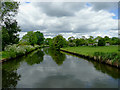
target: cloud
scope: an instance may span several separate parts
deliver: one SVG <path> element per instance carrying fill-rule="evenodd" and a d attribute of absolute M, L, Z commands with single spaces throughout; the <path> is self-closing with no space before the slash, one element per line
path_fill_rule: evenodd
<path fill-rule="evenodd" d="M 105 10 L 109 11 L 113 9 L 117 9 L 118 7 L 118 2 L 92 2 L 91 5 L 93 6 L 94 10 L 98 11 L 99 10 Z"/>
<path fill-rule="evenodd" d="M 115 31 L 116 32 L 118 29 L 118 21 L 119 20 L 111 18 L 116 15 L 115 14 L 108 11 L 113 9 L 115 8 L 110 9 L 112 8 L 110 6 L 116 7 L 114 6 L 117 4 L 113 3 L 103 3 L 104 4 L 103 7 L 98 5 L 99 4 L 101 5 L 102 3 L 90 3 L 89 7 L 88 4 L 84 3 L 77 3 L 59 2 L 38 2 L 40 3 L 33 2 L 35 3 L 22 3 L 19 8 L 19 11 L 17 17 L 16 16 L 19 25 L 21 26 L 22 32 L 33 31 L 38 30 L 44 33 L 45 37 L 53 37 L 57 35 L 62 33 L 67 39 L 70 36 L 80 37 L 82 35 L 88 36 L 89 35 L 94 35 L 92 36 L 101 35 L 101 36 L 108 35 L 112 35 L 114 36 L 115 34 L 116 33 L 112 34 L 108 33 L 111 31 Z M 106 4 L 106 6 L 104 5 Z"/>

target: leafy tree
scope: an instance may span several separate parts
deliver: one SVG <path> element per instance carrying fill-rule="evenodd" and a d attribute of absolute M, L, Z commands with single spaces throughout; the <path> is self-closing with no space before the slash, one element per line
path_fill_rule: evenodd
<path fill-rule="evenodd" d="M 73 43 L 75 39 L 76 38 L 72 36 L 68 38 L 69 42 L 72 43 Z"/>
<path fill-rule="evenodd" d="M 86 40 L 88 40 L 88 44 L 92 44 L 96 41 L 94 41 L 94 38 L 95 37 L 91 36 Z"/>
<path fill-rule="evenodd" d="M 28 33 L 27 31 L 27 34 L 23 36 L 21 42 L 24 42 L 22 43 L 26 42 L 26 44 L 28 44 L 32 45 L 37 44 L 37 40 L 38 40 L 36 35 L 33 31 L 29 31 Z"/>
<path fill-rule="evenodd" d="M 46 45 L 50 45 L 50 43 L 52 39 L 50 38 L 46 38 L 44 42 Z"/>
<path fill-rule="evenodd" d="M 98 40 L 102 38 L 101 36 L 97 36 L 94 40 L 96 42 L 100 41 Z"/>
<path fill-rule="evenodd" d="M 111 39 L 107 36 L 105 36 L 104 39 L 105 41 L 109 41 Z"/>
<path fill-rule="evenodd" d="M 0 10 L 2 13 L 0 13 L 1 15 L 1 21 L 2 29 L 1 27 L 2 31 L 2 50 L 3 48 L 3 51 L 5 46 L 10 44 L 14 44 L 18 43 L 19 39 L 18 35 L 19 36 L 17 33 L 21 31 L 20 27 L 19 27 L 15 18 L 14 18 L 17 13 L 18 7 L 19 7 L 19 3 L 17 2 L 11 1 L 13 2 L 2 2 L 2 6 Z"/>
<path fill-rule="evenodd" d="M 110 43 L 110 44 L 114 45 L 118 45 L 119 43 L 119 39 L 116 37 L 112 37 Z"/>
<path fill-rule="evenodd" d="M 98 44 L 98 46 L 105 46 L 105 42 L 104 38 L 100 38 L 102 39 L 99 39 Z"/>
<path fill-rule="evenodd" d="M 57 36 L 53 38 L 53 46 L 55 49 L 60 50 L 60 48 L 65 47 L 67 44 L 67 42 L 65 38 L 64 39 L 62 35 L 57 35 Z"/>
<path fill-rule="evenodd" d="M 39 45 L 43 44 L 44 40 L 44 36 L 43 33 L 42 33 L 38 31 L 36 32 L 35 33 L 35 34 L 37 38 L 37 44 Z"/>
<path fill-rule="evenodd" d="M 85 40 L 83 38 L 77 39 L 79 38 L 75 39 L 76 46 L 80 46 L 85 45 Z"/>

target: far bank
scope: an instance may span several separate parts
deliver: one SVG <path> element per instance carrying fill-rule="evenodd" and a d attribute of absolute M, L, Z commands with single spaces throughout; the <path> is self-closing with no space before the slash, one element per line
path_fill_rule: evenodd
<path fill-rule="evenodd" d="M 85 58 L 97 61 L 97 62 L 107 64 L 111 66 L 113 66 L 119 68 L 120 68 L 120 55 L 119 57 L 120 53 L 118 50 L 118 46 L 117 45 L 115 46 L 98 46 L 94 47 L 90 46 L 85 46 L 73 47 L 69 47 L 61 48 L 60 50 L 65 52 L 68 53 L 79 56 Z"/>

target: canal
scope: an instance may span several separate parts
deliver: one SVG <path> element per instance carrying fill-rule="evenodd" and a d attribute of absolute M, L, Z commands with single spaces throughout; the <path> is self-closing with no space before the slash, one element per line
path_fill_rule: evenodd
<path fill-rule="evenodd" d="M 113 67 L 96 62 L 88 60 L 68 54 L 50 49 L 51 48 L 44 48 L 35 51 L 27 55 L 13 60 L 9 60 L 9 61 L 3 63 L 2 68 L 2 86 L 8 88 L 117 88 L 118 86 L 118 81 L 120 78 L 120 73 L 118 69 Z"/>

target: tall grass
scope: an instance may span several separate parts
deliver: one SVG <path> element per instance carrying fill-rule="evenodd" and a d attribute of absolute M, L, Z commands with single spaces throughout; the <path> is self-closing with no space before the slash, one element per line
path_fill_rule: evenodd
<path fill-rule="evenodd" d="M 114 53 L 107 53 L 99 52 L 95 52 L 94 55 L 96 58 L 96 59 L 100 59 L 99 58 L 104 61 L 108 60 L 112 61 L 112 64 L 116 62 L 116 63 L 120 63 L 120 53 L 112 52 Z"/>

